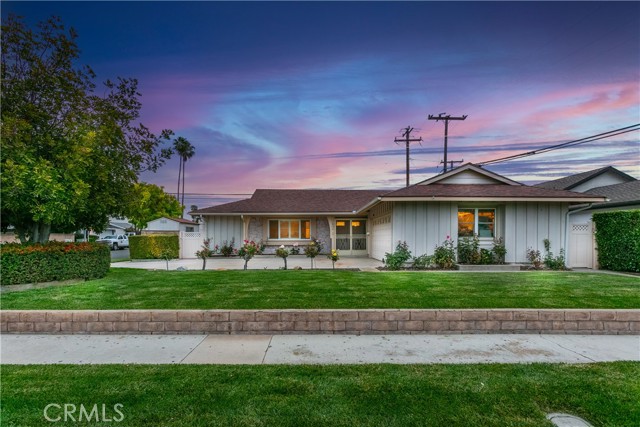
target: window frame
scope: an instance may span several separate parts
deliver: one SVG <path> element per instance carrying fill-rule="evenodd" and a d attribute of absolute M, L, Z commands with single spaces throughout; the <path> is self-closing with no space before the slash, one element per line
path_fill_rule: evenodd
<path fill-rule="evenodd" d="M 268 241 L 311 241 L 311 220 L 307 218 L 272 218 L 268 220 L 267 227 L 267 231 Z M 290 237 L 282 238 L 281 224 L 286 221 L 289 225 L 288 235 L 291 236 L 292 234 L 292 230 L 291 226 L 292 222 L 298 222 L 298 237 Z M 274 221 L 278 223 L 277 232 L 277 237 L 271 237 L 271 222 Z M 304 237 L 304 233 L 305 229 L 304 225 L 305 221 L 309 223 L 309 237 Z"/>
<path fill-rule="evenodd" d="M 459 215 L 460 211 L 473 211 L 474 219 L 473 228 L 473 232 L 472 236 L 461 236 L 464 237 L 471 237 L 475 234 L 481 240 L 492 240 L 496 239 L 497 235 L 496 231 L 497 215 L 497 208 L 493 207 L 458 207 L 457 215 L 458 221 L 458 238 L 461 238 L 460 233 L 460 228 Z M 480 220 L 479 211 L 493 211 L 493 221 L 488 223 L 483 222 L 483 224 L 493 224 L 493 236 L 489 237 L 481 237 L 479 233 L 479 228 Z"/>

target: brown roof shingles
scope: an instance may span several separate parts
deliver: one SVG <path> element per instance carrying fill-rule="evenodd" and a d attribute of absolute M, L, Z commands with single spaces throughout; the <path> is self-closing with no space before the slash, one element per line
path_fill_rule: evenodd
<path fill-rule="evenodd" d="M 545 199 L 560 199 L 580 201 L 587 199 L 593 199 L 598 196 L 562 190 L 551 190 L 538 187 L 521 185 L 487 184 L 431 184 L 427 185 L 415 185 L 390 192 L 386 192 L 378 190 L 293 190 L 257 189 L 251 198 L 225 204 L 197 210 L 191 214 L 279 214 L 338 213 L 347 214 L 357 212 L 380 196 L 386 199 L 413 197 L 482 198 L 528 199 L 532 198 Z"/>
<path fill-rule="evenodd" d="M 550 189 L 563 190 L 569 190 L 579 185 L 580 184 L 609 171 L 618 175 L 628 181 L 634 180 L 634 178 L 626 174 L 611 166 L 604 167 L 576 174 L 571 175 L 561 178 L 536 184 L 537 187 Z"/>
<path fill-rule="evenodd" d="M 257 189 L 250 199 L 238 201 L 194 211 L 192 214 L 241 213 L 351 213 L 358 210 L 384 192 L 376 190 L 290 190 L 268 189 Z"/>

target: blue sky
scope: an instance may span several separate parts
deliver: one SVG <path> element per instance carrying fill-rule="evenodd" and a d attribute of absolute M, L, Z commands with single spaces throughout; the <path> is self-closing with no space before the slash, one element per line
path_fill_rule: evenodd
<path fill-rule="evenodd" d="M 82 62 L 91 65 L 101 81 L 118 76 L 139 78 L 143 105 L 142 122 L 155 131 L 168 127 L 193 142 L 197 155 L 187 163 L 187 193 L 252 193 L 255 188 L 390 188 L 404 185 L 404 149 L 393 142 L 403 127 L 412 126 L 425 141 L 412 147 L 412 183 L 441 171 L 443 124 L 426 120 L 429 114 L 469 115 L 465 122 L 450 122 L 449 159 L 479 162 L 611 130 L 640 122 L 640 2 L 110 2 L 2 2 L 2 14 L 17 13 L 33 24 L 54 14 L 78 31 Z M 488 167 L 515 180 L 531 183 L 610 165 L 640 178 L 640 144 L 638 131 L 581 146 Z M 173 158 L 157 174 L 146 174 L 141 178 L 175 192 L 178 160 Z M 227 198 L 194 197 L 187 204 L 210 205 Z"/>

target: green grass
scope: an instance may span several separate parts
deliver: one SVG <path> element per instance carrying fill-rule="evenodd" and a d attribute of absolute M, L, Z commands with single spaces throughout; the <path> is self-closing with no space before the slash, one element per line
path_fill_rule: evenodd
<path fill-rule="evenodd" d="M 564 272 L 481 273 L 448 273 L 436 272 L 414 273 L 386 273 L 339 271 L 153 271 L 112 268 L 107 277 L 74 285 L 2 294 L 2 309 L 255 309 L 439 308 L 640 308 L 640 278 L 610 275 Z"/>
<path fill-rule="evenodd" d="M 108 425 L 137 426 L 324 426 L 510 426 L 527 427 L 552 426 L 544 417 L 549 412 L 565 412 L 580 416 L 596 426 L 640 426 L 640 363 L 617 362 L 580 365 L 397 365 L 287 366 L 161 365 L 43 366 L 2 366 L 2 426 L 35 426 L 50 425 L 43 417 L 43 409 L 50 403 L 83 405 L 89 409 L 95 404 L 107 404 L 107 415 L 116 415 L 111 408 L 117 403 L 122 404 L 123 422 Z M 89 424 L 60 422 L 51 425 L 81 426 Z"/>

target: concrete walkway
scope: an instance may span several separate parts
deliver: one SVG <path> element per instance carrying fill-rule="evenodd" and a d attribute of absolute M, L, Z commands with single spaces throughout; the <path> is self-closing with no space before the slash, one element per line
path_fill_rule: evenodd
<path fill-rule="evenodd" d="M 640 361 L 640 336 L 524 335 L 445 335 L 363 336 L 341 335 L 154 335 L 1 335 L 0 339 L 2 364 L 190 364 L 348 364 L 381 363 L 403 364 L 468 363 L 585 363 L 626 360 Z"/>

